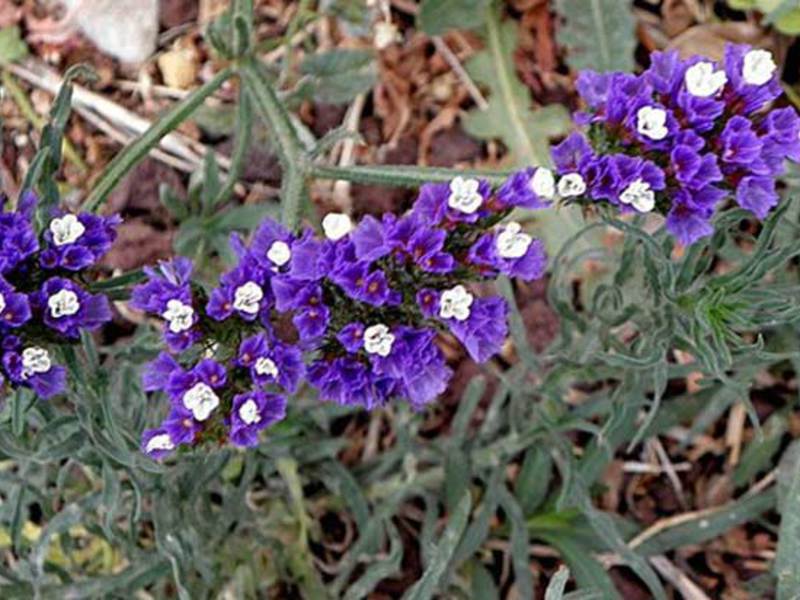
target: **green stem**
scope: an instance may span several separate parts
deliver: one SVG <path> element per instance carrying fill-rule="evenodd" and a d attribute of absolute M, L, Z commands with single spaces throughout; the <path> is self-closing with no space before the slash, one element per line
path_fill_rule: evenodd
<path fill-rule="evenodd" d="M 344 167 L 320 165 L 313 165 L 310 173 L 312 177 L 323 179 L 343 180 L 357 183 L 401 187 L 415 188 L 429 182 L 440 183 L 448 182 L 457 176 L 480 178 L 485 179 L 495 186 L 500 185 L 508 176 L 510 172 L 497 171 L 465 170 L 430 167 L 422 167 L 399 165 L 375 165 Z"/>
<path fill-rule="evenodd" d="M 242 75 L 255 103 L 257 109 L 268 126 L 275 139 L 275 148 L 284 170 L 289 165 L 299 160 L 302 154 L 302 147 L 288 113 L 269 83 L 264 76 L 260 66 L 256 59 L 249 57 L 243 60 L 242 69 Z"/>
<path fill-rule="evenodd" d="M 84 209 L 93 212 L 98 210 L 121 179 L 158 144 L 161 139 L 175 129 L 179 124 L 185 120 L 212 94 L 219 88 L 235 73 L 234 67 L 229 66 L 217 73 L 214 77 L 177 104 L 161 118 L 157 121 L 134 142 L 128 146 L 113 159 L 97 182 L 86 200 Z"/>
<path fill-rule="evenodd" d="M 282 169 L 281 210 L 281 220 L 286 227 L 293 230 L 298 226 L 303 207 L 303 199 L 305 195 L 306 173 L 308 161 L 304 150 L 288 113 L 270 84 L 266 79 L 257 60 L 251 57 L 244 60 L 242 70 L 244 81 L 253 99 L 255 106 L 261 117 L 270 130 Z"/>
<path fill-rule="evenodd" d="M 235 145 L 231 157 L 231 164 L 226 181 L 213 202 L 213 206 L 218 206 L 230 197 L 236 184 L 244 170 L 244 162 L 251 144 L 252 136 L 252 109 L 251 100 L 244 87 L 240 88 L 237 113 L 237 120 Z"/>

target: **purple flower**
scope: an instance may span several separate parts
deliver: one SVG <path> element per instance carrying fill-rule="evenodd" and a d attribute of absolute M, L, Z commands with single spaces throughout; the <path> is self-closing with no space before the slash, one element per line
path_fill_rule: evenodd
<path fill-rule="evenodd" d="M 701 156 L 693 147 L 686 145 L 678 145 L 672 151 L 670 156 L 672 168 L 676 179 L 684 186 L 694 189 L 702 188 L 711 183 L 721 181 L 723 177 L 714 154 L 708 153 Z"/>
<path fill-rule="evenodd" d="M 527 281 L 532 281 L 539 278 L 544 274 L 546 266 L 546 256 L 543 244 L 526 233 L 522 232 L 519 223 L 511 222 L 495 231 L 484 235 L 470 248 L 469 257 L 470 261 L 478 265 L 489 267 L 497 272 L 513 277 L 517 277 Z"/>
<path fill-rule="evenodd" d="M 158 460 L 171 454 L 175 450 L 177 443 L 173 441 L 169 432 L 163 426 L 158 428 L 145 430 L 142 435 L 141 446 L 142 452 L 153 459 Z"/>
<path fill-rule="evenodd" d="M 352 322 L 342 328 L 337 335 L 337 339 L 348 352 L 355 353 L 362 349 L 365 341 L 363 340 L 365 328 L 364 324 L 360 322 Z"/>
<path fill-rule="evenodd" d="M 315 239 L 313 231 L 307 229 L 301 237 L 291 245 L 291 259 L 289 274 L 294 280 L 307 282 L 320 280 L 326 276 L 332 267 L 331 263 L 332 255 L 331 250 L 332 242 Z"/>
<path fill-rule="evenodd" d="M 211 294 L 206 309 L 207 314 L 212 318 L 220 322 L 235 314 L 246 321 L 252 321 L 268 312 L 272 302 L 266 274 L 257 264 L 255 260 L 244 258 L 237 267 L 220 277 L 220 287 L 214 289 Z"/>
<path fill-rule="evenodd" d="M 28 199 L 27 203 L 20 206 L 20 209 L 14 212 L 0 212 L 0 274 L 7 274 L 23 261 L 38 251 L 39 243 L 31 222 L 33 207 L 36 201 L 35 196 L 29 193 L 25 195 Z"/>
<path fill-rule="evenodd" d="M 83 290 L 80 286 L 65 278 L 55 277 L 46 281 L 42 287 L 41 291 L 34 295 L 34 307 L 43 314 L 43 320 L 46 325 L 69 338 L 78 338 L 81 329 L 90 330 L 96 330 L 112 318 L 111 309 L 107 298 L 103 294 L 92 295 Z"/>
<path fill-rule="evenodd" d="M 16 292 L 12 286 L 0 275 L 0 332 L 4 326 L 14 328 L 19 327 L 31 319 L 31 309 L 29 303 L 28 298 L 25 294 Z"/>
<path fill-rule="evenodd" d="M 567 138 L 552 148 L 552 156 L 559 173 L 576 172 L 581 172 L 586 161 L 594 157 L 594 152 L 589 143 L 583 134 L 578 132 L 573 132 Z"/>
<path fill-rule="evenodd" d="M 332 274 L 331 279 L 344 290 L 349 297 L 375 306 L 382 306 L 394 298 L 388 284 L 384 271 L 380 269 L 370 270 L 369 263 L 357 262 L 339 269 Z"/>
<path fill-rule="evenodd" d="M 440 294 L 438 317 L 447 324 L 453 334 L 464 346 L 474 361 L 481 363 L 500 351 L 507 336 L 507 304 L 501 297 L 476 298 L 461 285 L 456 286 Z"/>
<path fill-rule="evenodd" d="M 4 369 L 10 380 L 14 383 L 32 388 L 41 397 L 47 399 L 62 393 L 66 388 L 66 370 L 61 366 L 53 364 L 50 352 L 43 348 L 36 346 L 29 346 L 20 350 L 19 348 L 7 351 L 3 355 L 2 361 Z"/>
<path fill-rule="evenodd" d="M 548 207 L 556 195 L 556 186 L 553 174 L 549 169 L 542 167 L 531 167 L 512 174 L 509 178 L 500 188 L 497 193 L 497 201 L 502 209 L 517 207 L 532 209 L 540 209 Z"/>
<path fill-rule="evenodd" d="M 75 215 L 67 213 L 58 213 L 50 222 L 44 233 L 47 246 L 40 258 L 40 262 L 43 267 L 49 269 L 61 268 L 73 271 L 79 271 L 95 263 L 109 251 L 116 237 L 116 227 L 122 222 L 119 216 L 104 217 L 86 213 Z"/>
<path fill-rule="evenodd" d="M 276 383 L 289 393 L 295 392 L 304 374 L 305 369 L 301 352 L 298 348 L 276 341 L 270 342 L 264 333 L 259 333 L 242 341 L 238 351 L 237 365 L 249 369 L 251 377 L 254 383 L 259 386 Z"/>
<path fill-rule="evenodd" d="M 282 396 L 261 391 L 252 391 L 234 396 L 230 419 L 230 439 L 236 446 L 251 447 L 258 444 L 258 435 L 260 431 L 281 420 L 285 417 L 286 409 L 286 399 Z"/>
<path fill-rule="evenodd" d="M 775 181 L 771 177 L 765 176 L 747 176 L 742 179 L 739 184 L 736 191 L 736 201 L 741 207 L 750 211 L 760 219 L 765 218 L 769 211 L 778 204 L 780 198 L 775 189 Z"/>
<path fill-rule="evenodd" d="M 197 435 L 203 428 L 203 424 L 199 421 L 195 419 L 191 411 L 182 406 L 173 405 L 170 413 L 166 420 L 162 423 L 162 428 L 168 432 L 173 443 L 184 445 L 190 445 L 194 443 Z"/>
<path fill-rule="evenodd" d="M 295 237 L 284 227 L 270 218 L 264 220 L 253 235 L 250 251 L 253 258 L 263 269 L 275 272 L 288 270 L 292 256 L 292 246 Z"/>
<path fill-rule="evenodd" d="M 161 262 L 157 268 L 147 267 L 143 269 L 148 278 L 146 282 L 133 288 L 130 304 L 132 307 L 161 317 L 166 321 L 164 331 L 165 338 L 172 351 L 182 351 L 189 347 L 200 338 L 200 333 L 195 326 L 199 320 L 192 304 L 192 295 L 190 279 L 193 268 L 191 260 L 179 256 L 171 261 Z"/>
<path fill-rule="evenodd" d="M 356 257 L 360 260 L 371 262 L 379 259 L 387 255 L 392 251 L 392 247 L 387 239 L 386 229 L 390 229 L 396 220 L 391 213 L 385 215 L 382 222 L 369 215 L 365 216 L 351 234 L 351 238 L 354 248 Z"/>
<path fill-rule="evenodd" d="M 189 411 L 195 420 L 202 422 L 207 420 L 220 403 L 220 399 L 216 391 L 225 385 L 227 378 L 226 370 L 222 365 L 211 359 L 203 359 L 187 372 L 182 370 L 173 372 L 166 386 L 166 390 L 177 408 Z"/>
<path fill-rule="evenodd" d="M 751 167 L 754 162 L 759 160 L 762 147 L 762 143 L 753 129 L 750 121 L 744 117 L 734 116 L 729 120 L 720 136 L 720 141 L 722 145 L 721 159 L 726 163 L 744 167 Z"/>
<path fill-rule="evenodd" d="M 343 405 L 358 405 L 370 410 L 383 405 L 397 390 L 397 382 L 389 377 L 380 377 L 375 374 L 363 363 L 353 356 L 346 356 L 330 360 L 326 359 L 320 359 L 311 365 L 308 372 L 308 379 L 311 384 L 318 389 L 322 400 L 331 401 Z"/>
<path fill-rule="evenodd" d="M 180 366 L 171 355 L 165 352 L 161 352 L 156 359 L 146 364 L 142 374 L 143 389 L 147 392 L 166 390 L 169 381 L 173 373 L 178 372 L 184 372 Z"/>
<path fill-rule="evenodd" d="M 752 48 L 746 45 L 734 44 L 726 44 L 724 62 L 728 83 L 725 94 L 726 100 L 736 114 L 742 114 L 747 115 L 762 108 L 781 94 L 781 87 L 778 78 L 777 67 L 767 51 Z"/>
<path fill-rule="evenodd" d="M 429 329 L 416 329 L 402 325 L 391 332 L 392 340 L 388 353 L 384 356 L 379 352 L 369 354 L 374 373 L 379 376 L 386 376 L 396 381 L 395 385 L 402 396 L 406 398 L 415 409 L 419 409 L 444 392 L 451 376 L 452 372 L 447 366 L 443 355 L 434 342 L 436 331 Z M 368 328 L 364 337 L 370 336 Z"/>
<path fill-rule="evenodd" d="M 486 181 L 458 176 L 448 183 L 423 185 L 412 210 L 413 216 L 432 226 L 438 225 L 445 221 L 453 223 L 460 222 L 474 223 L 479 218 L 488 214 L 486 202 L 491 194 L 491 187 Z"/>

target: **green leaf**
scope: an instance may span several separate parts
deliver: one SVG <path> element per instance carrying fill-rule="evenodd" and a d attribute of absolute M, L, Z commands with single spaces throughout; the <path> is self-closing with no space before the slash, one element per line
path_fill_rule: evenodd
<path fill-rule="evenodd" d="M 569 569 L 563 566 L 558 569 L 551 579 L 547 587 L 544 600 L 561 600 L 564 598 L 565 590 L 570 574 Z"/>
<path fill-rule="evenodd" d="M 777 593 L 778 600 L 795 600 L 800 594 L 800 571 L 797 567 L 797 559 L 800 554 L 800 463 L 797 459 L 800 444 L 796 442 L 787 449 L 779 466 L 779 483 L 784 485 L 786 492 L 781 499 L 780 508 L 781 520 L 778 539 L 778 546 L 773 570 L 778 580 Z"/>
<path fill-rule="evenodd" d="M 377 78 L 374 53 L 370 50 L 356 49 L 337 49 L 308 56 L 300 66 L 301 73 L 313 77 L 317 88 L 315 93 L 316 99 L 333 104 L 346 103 L 373 87 Z"/>
<path fill-rule="evenodd" d="M 490 4 L 491 0 L 422 0 L 417 19 L 418 27 L 431 36 L 440 35 L 451 29 L 475 29 L 483 23 L 483 15 Z"/>
<path fill-rule="evenodd" d="M 564 24 L 559 30 L 558 40 L 567 50 L 567 62 L 573 70 L 591 69 L 602 72 L 611 71 L 632 71 L 634 67 L 634 51 L 636 43 L 635 26 L 631 0 L 558 0 L 555 8 L 564 20 Z"/>
<path fill-rule="evenodd" d="M 776 506 L 776 493 L 774 488 L 766 491 L 731 502 L 717 510 L 709 510 L 688 521 L 685 521 L 661 531 L 639 544 L 634 545 L 635 551 L 639 554 L 646 556 L 657 554 L 662 554 L 680 547 L 699 544 L 714 538 L 744 522 L 754 519 Z"/>
<path fill-rule="evenodd" d="M 0 28 L 0 63 L 10 63 L 15 62 L 25 57 L 29 53 L 29 49 L 21 36 L 20 28 L 16 26 Z"/>
<path fill-rule="evenodd" d="M 403 596 L 404 600 L 430 600 L 438 592 L 449 563 L 462 537 L 468 521 L 472 505 L 471 496 L 467 490 L 450 516 L 448 524 L 431 555 L 432 561 L 418 582 Z"/>

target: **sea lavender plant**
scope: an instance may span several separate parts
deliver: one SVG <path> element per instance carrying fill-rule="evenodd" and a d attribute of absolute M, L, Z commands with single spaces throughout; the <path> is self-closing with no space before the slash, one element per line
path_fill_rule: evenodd
<path fill-rule="evenodd" d="M 365 217 L 356 228 L 346 214 L 328 214 L 322 222 L 324 238 L 308 228 L 296 235 L 271 219 L 262 222 L 249 244 L 236 235 L 230 241 L 239 263 L 221 276 L 219 285 L 208 293 L 191 281 L 192 262 L 182 257 L 146 271 L 149 280 L 134 288 L 131 305 L 161 318 L 167 347 L 144 371 L 144 389 L 165 392 L 171 401 L 171 411 L 160 427 L 144 432 L 141 448 L 151 457 L 160 458 L 181 445 L 195 445 L 208 441 L 245 446 L 258 444 L 258 432 L 285 417 L 287 395 L 296 391 L 302 380 L 316 388 L 322 400 L 374 409 L 394 398 L 405 400 L 417 410 L 444 393 L 452 373 L 436 341 L 439 333 L 448 332 L 457 338 L 475 361 L 484 362 L 500 351 L 507 334 L 507 304 L 501 297 L 477 297 L 469 283 L 490 280 L 502 274 L 530 281 L 543 276 L 546 260 L 543 246 L 516 223 L 501 223 L 513 206 L 528 203 L 528 195 L 509 192 L 493 194 L 488 182 L 457 177 L 448 183 L 424 185 L 412 210 L 401 216 Z"/>
<path fill-rule="evenodd" d="M 79 339 L 81 331 L 94 331 L 112 318 L 108 297 L 101 294 L 92 294 L 85 288 L 85 274 L 110 248 L 116 236 L 117 216 L 103 217 L 87 213 L 75 214 L 53 211 L 41 235 L 37 235 L 34 223 L 37 201 L 35 193 L 23 193 L 16 209 L 0 213 L 0 346 L 2 350 L 2 372 L 0 382 L 4 388 L 28 387 L 44 398 L 49 398 L 64 391 L 66 384 L 65 368 L 54 363 L 54 349 Z M 2 204 L 7 207 L 8 199 L 3 196 Z"/>
<path fill-rule="evenodd" d="M 660 213 L 666 217 L 666 230 L 685 246 L 713 233 L 712 217 L 731 195 L 740 206 L 762 220 L 779 202 L 775 179 L 784 173 L 785 159 L 800 161 L 800 119 L 793 107 L 769 109 L 781 93 L 777 67 L 768 51 L 728 43 L 722 64 L 698 56 L 682 61 L 676 51 L 652 53 L 650 67 L 641 74 L 581 72 L 576 85 L 587 109 L 575 116 L 583 131 L 573 133 L 552 150 L 559 178 L 557 183 L 551 174 L 531 169 L 521 172 L 508 183 L 508 190 L 517 190 L 517 199 L 527 192 L 523 206 L 534 207 L 558 194 L 562 200 L 573 202 L 582 199 L 610 204 L 624 213 Z"/>

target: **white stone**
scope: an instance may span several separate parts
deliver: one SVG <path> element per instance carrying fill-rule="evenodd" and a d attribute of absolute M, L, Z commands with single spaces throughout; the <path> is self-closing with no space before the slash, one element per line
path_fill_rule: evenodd
<path fill-rule="evenodd" d="M 470 308 L 474 300 L 474 296 L 466 290 L 463 285 L 458 285 L 443 292 L 440 299 L 440 305 L 439 316 L 444 319 L 448 319 L 452 318 L 460 321 L 464 321 L 468 319 L 471 312 Z"/>
<path fill-rule="evenodd" d="M 145 449 L 145 453 L 151 453 L 155 451 L 168 451 L 173 450 L 175 446 L 169 434 L 167 432 L 153 436 L 147 443 Z"/>
<path fill-rule="evenodd" d="M 5 310 L 6 306 L 6 302 L 4 297 L 2 293 L 0 293 L 0 314 Z"/>
<path fill-rule="evenodd" d="M 352 221 L 348 215 L 341 213 L 329 213 L 323 218 L 322 225 L 325 236 L 332 241 L 337 241 L 347 235 L 352 231 L 353 227 Z"/>
<path fill-rule="evenodd" d="M 364 332 L 364 347 L 367 353 L 372 354 L 377 354 L 386 358 L 390 353 L 396 337 L 392 334 L 387 326 L 383 324 L 378 324 L 368 327 Z"/>
<path fill-rule="evenodd" d="M 161 315 L 168 323 L 169 330 L 174 333 L 180 333 L 191 328 L 193 324 L 194 311 L 192 307 L 176 299 L 170 299 L 167 304 L 167 308 Z"/>
<path fill-rule="evenodd" d="M 742 75 L 744 80 L 747 84 L 759 86 L 763 85 L 771 80 L 777 68 L 777 66 L 773 59 L 772 55 L 769 51 L 758 49 L 748 51 L 744 58 Z"/>
<path fill-rule="evenodd" d="M 537 167 L 529 183 L 530 189 L 540 198 L 550 200 L 554 198 L 556 191 L 556 186 L 554 174 L 551 170 L 543 167 Z"/>
<path fill-rule="evenodd" d="M 250 425 L 257 423 L 261 421 L 261 417 L 257 403 L 251 398 L 245 401 L 240 407 L 238 412 L 240 418 L 245 424 Z"/>
<path fill-rule="evenodd" d="M 234 295 L 234 301 L 233 305 L 235 309 L 248 314 L 257 314 L 260 308 L 259 304 L 264 297 L 264 293 L 261 287 L 253 281 L 249 281 L 236 289 Z"/>
<path fill-rule="evenodd" d="M 74 243 L 85 233 L 85 227 L 74 214 L 68 214 L 60 218 L 53 219 L 49 225 L 49 229 L 52 235 L 54 245 L 61 246 Z"/>
<path fill-rule="evenodd" d="M 714 65 L 709 62 L 700 62 L 687 69 L 684 79 L 688 92 L 692 95 L 698 97 L 709 97 L 713 96 L 723 89 L 727 81 L 727 74 L 722 70 L 714 71 Z"/>
<path fill-rule="evenodd" d="M 663 140 L 668 134 L 668 130 L 666 126 L 667 114 L 665 110 L 657 107 L 645 106 L 638 110 L 637 115 L 637 131 L 642 135 L 648 138 L 656 141 Z"/>
<path fill-rule="evenodd" d="M 218 397 L 211 387 L 201 382 L 196 384 L 184 394 L 182 400 L 185 407 L 190 410 L 197 421 L 205 421 L 210 415 L 213 410 L 219 405 L 220 401 Z"/>
<path fill-rule="evenodd" d="M 277 378 L 279 373 L 276 363 L 272 359 L 265 357 L 260 357 L 255 361 L 254 369 L 257 374 L 263 376 L 270 376 L 273 378 Z"/>
<path fill-rule="evenodd" d="M 651 212 L 655 206 L 655 194 L 648 183 L 641 179 L 637 179 L 628 186 L 622 193 L 619 198 L 622 203 L 631 205 L 639 212 Z"/>
<path fill-rule="evenodd" d="M 80 303 L 76 293 L 67 289 L 63 289 L 48 298 L 48 305 L 52 318 L 60 318 L 64 316 L 70 316 L 76 314 L 80 309 Z"/>
<path fill-rule="evenodd" d="M 480 182 L 476 179 L 457 176 L 450 182 L 449 186 L 450 194 L 447 201 L 449 207 L 466 214 L 473 214 L 479 209 L 483 202 L 483 197 L 479 192 Z"/>
<path fill-rule="evenodd" d="M 22 355 L 22 378 L 26 379 L 34 374 L 48 372 L 51 368 L 52 364 L 48 351 L 40 347 L 29 347 L 24 349 Z"/>
<path fill-rule="evenodd" d="M 516 222 L 510 222 L 501 230 L 496 239 L 496 246 L 498 253 L 502 258 L 513 259 L 520 258 L 526 254 L 532 242 L 532 237 L 526 233 L 521 231 L 521 225 Z"/>
<path fill-rule="evenodd" d="M 573 172 L 562 176 L 558 183 L 558 194 L 563 198 L 573 197 L 582 195 L 586 190 L 586 184 L 584 178 L 578 173 Z"/>
<path fill-rule="evenodd" d="M 267 258 L 275 265 L 279 267 L 284 266 L 291 258 L 291 250 L 288 244 L 280 239 L 272 243 L 267 253 Z"/>

